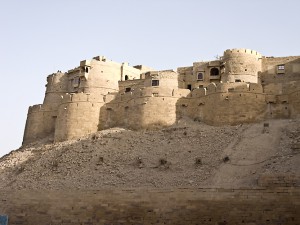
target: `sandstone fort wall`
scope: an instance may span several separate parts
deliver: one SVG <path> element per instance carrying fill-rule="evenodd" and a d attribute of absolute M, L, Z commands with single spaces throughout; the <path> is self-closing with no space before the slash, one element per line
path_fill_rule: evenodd
<path fill-rule="evenodd" d="M 299 189 L 284 187 L 279 187 L 275 188 L 245 189 L 202 189 L 144 190 L 91 190 L 53 191 L 49 190 L 35 191 L 30 190 L 10 191 L 3 190 L 0 200 L 3 204 L 0 205 L 0 214 L 8 215 L 10 225 L 31 225 L 42 224 L 46 225 L 93 224 L 139 224 L 148 225 L 152 224 L 185 225 L 197 224 L 208 225 L 241 224 L 253 225 L 254 224 L 277 224 L 294 225 L 300 223 L 300 218 L 298 212 L 300 197 Z"/>
<path fill-rule="evenodd" d="M 57 111 L 52 109 L 53 108 L 41 105 L 36 105 L 29 107 L 26 124 L 25 127 L 23 142 L 24 144 L 48 137 L 54 137 L 56 119 L 57 117 Z"/>
<path fill-rule="evenodd" d="M 181 99 L 178 103 L 178 111 L 181 117 L 186 116 L 196 120 L 202 121 L 206 123 L 215 125 L 230 124 L 236 124 L 246 122 L 250 122 L 259 121 L 265 118 L 266 108 L 265 95 L 262 91 L 262 86 L 255 84 L 242 84 L 238 83 L 220 84 L 216 85 L 212 83 L 207 88 L 197 89 L 193 90 L 190 95 L 186 98 Z"/>
<path fill-rule="evenodd" d="M 59 107 L 58 112 L 58 119 L 56 123 L 54 141 L 62 141 L 70 139 L 74 139 L 80 137 L 83 133 L 86 134 L 92 133 L 98 131 L 100 111 L 100 107 L 104 105 L 104 101 L 100 98 L 96 98 L 94 94 L 79 93 L 75 94 L 66 94 L 63 99 L 63 101 Z"/>
<path fill-rule="evenodd" d="M 99 130 L 117 126 L 121 126 L 133 129 L 148 128 L 158 126 L 167 126 L 177 123 L 181 118 L 186 117 L 213 125 L 232 124 L 258 121 L 271 118 L 292 118 L 299 117 L 300 109 L 299 95 L 300 87 L 300 57 L 296 56 L 275 58 L 271 57 L 264 57 L 258 52 L 247 49 L 230 49 L 225 51 L 223 56 L 214 61 L 202 62 L 194 62 L 192 66 L 178 68 L 177 71 L 171 70 L 154 71 L 142 65 L 132 67 L 127 63 L 115 63 L 102 56 L 97 56 L 90 60 L 81 61 L 79 66 L 65 73 L 59 71 L 48 76 L 44 103 L 29 108 L 23 143 L 25 144 L 41 138 L 50 137 L 57 141 L 61 141 L 78 138 L 82 136 Z"/>

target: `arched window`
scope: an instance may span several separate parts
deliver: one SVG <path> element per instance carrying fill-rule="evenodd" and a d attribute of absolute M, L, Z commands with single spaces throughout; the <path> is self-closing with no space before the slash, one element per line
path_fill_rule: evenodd
<path fill-rule="evenodd" d="M 217 68 L 212 68 L 210 71 L 210 75 L 213 76 L 218 76 L 219 74 L 219 69 Z"/>
<path fill-rule="evenodd" d="M 197 80 L 203 80 L 203 73 L 199 72 L 201 73 L 198 73 L 197 78 Z"/>
<path fill-rule="evenodd" d="M 125 80 L 128 80 L 129 79 L 128 75 L 125 75 Z"/>

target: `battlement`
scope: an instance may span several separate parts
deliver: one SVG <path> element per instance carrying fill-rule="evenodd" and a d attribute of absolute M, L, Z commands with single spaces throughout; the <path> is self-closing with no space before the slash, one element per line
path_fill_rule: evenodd
<path fill-rule="evenodd" d="M 216 83 L 212 83 L 205 88 L 199 88 L 193 89 L 189 97 L 201 97 L 212 94 L 217 93 L 244 93 L 263 94 L 263 89 L 262 85 L 253 83 L 222 83 L 214 84 Z"/>
<path fill-rule="evenodd" d="M 262 58 L 262 56 L 259 52 L 249 49 L 242 48 L 239 48 L 235 49 L 228 49 L 224 51 L 224 57 L 227 57 L 233 54 L 245 54 L 252 55 L 258 58 Z"/>
<path fill-rule="evenodd" d="M 28 110 L 28 114 L 37 113 L 41 112 L 52 111 L 56 109 L 52 107 L 47 105 L 42 104 L 38 104 L 36 105 L 30 106 Z"/>
<path fill-rule="evenodd" d="M 36 104 L 38 105 L 29 106 L 28 113 L 32 113 L 42 111 L 44 109 L 42 104 Z"/>
<path fill-rule="evenodd" d="M 88 93 L 70 93 L 72 94 L 67 93 L 63 95 L 62 96 L 62 103 L 82 102 L 104 102 L 103 97 L 102 95 L 102 98 L 94 94 Z"/>

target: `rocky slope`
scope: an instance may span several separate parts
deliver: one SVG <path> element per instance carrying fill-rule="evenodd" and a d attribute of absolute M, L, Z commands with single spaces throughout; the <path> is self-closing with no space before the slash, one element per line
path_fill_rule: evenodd
<path fill-rule="evenodd" d="M 256 187 L 258 178 L 264 174 L 274 174 L 297 175 L 300 170 L 300 120 L 273 120 L 255 124 L 248 124 L 233 126 L 212 127 L 202 123 L 186 120 L 182 120 L 176 125 L 162 129 L 134 131 L 117 128 L 101 131 L 77 140 L 51 144 L 44 140 L 23 147 L 10 153 L 0 159 L 0 188 L 5 189 L 89 189 L 110 188 L 114 187 L 123 188 L 147 187 L 152 188 L 191 187 L 222 187 L 226 188 L 249 187 Z"/>

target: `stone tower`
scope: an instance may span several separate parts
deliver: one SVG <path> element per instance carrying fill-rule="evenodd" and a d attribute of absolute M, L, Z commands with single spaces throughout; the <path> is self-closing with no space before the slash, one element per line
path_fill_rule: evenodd
<path fill-rule="evenodd" d="M 224 52 L 223 59 L 223 64 L 221 68 L 221 81 L 225 83 L 226 82 L 231 82 L 229 83 L 235 82 L 258 83 L 258 74 L 261 70 L 262 65 L 261 61 L 262 57 L 259 52 L 248 49 L 229 49 Z"/>

